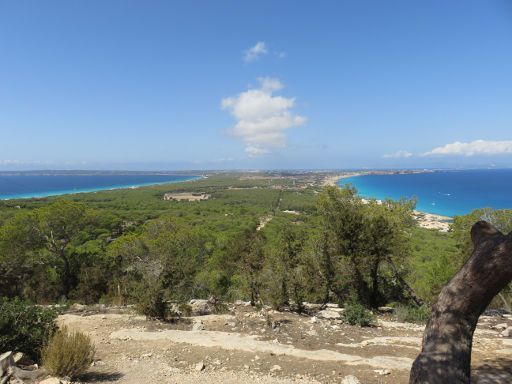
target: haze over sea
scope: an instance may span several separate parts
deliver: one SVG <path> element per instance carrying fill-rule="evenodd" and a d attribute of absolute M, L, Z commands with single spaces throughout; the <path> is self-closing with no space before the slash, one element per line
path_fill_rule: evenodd
<path fill-rule="evenodd" d="M 417 197 L 417 210 L 447 216 L 463 215 L 469 213 L 474 209 L 488 207 L 496 209 L 512 209 L 512 169 L 500 169 L 498 170 L 478 170 L 440 171 L 425 173 L 377 175 L 363 175 L 340 180 L 339 184 L 343 185 L 349 183 L 356 187 L 362 197 L 382 199 L 389 198 L 397 200 L 403 197 L 408 198 Z"/>
<path fill-rule="evenodd" d="M 0 199 L 8 199 L 41 197 L 106 190 L 124 188 L 128 188 L 171 183 L 181 182 L 195 179 L 199 176 L 186 175 L 136 174 L 129 175 L 121 174 L 114 174 L 112 175 L 16 175 L 0 176 Z"/>

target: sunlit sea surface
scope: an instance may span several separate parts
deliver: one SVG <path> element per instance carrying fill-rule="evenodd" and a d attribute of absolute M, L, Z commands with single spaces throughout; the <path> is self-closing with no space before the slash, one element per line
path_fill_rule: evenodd
<path fill-rule="evenodd" d="M 440 171 L 428 173 L 377 175 L 366 175 L 348 178 L 340 180 L 340 185 L 349 183 L 356 187 L 360 196 L 381 199 L 389 198 L 397 200 L 403 197 L 408 198 L 417 197 L 417 210 L 447 216 L 464 215 L 475 209 L 487 207 L 497 209 L 512 208 L 512 169 L 495 170 Z"/>
<path fill-rule="evenodd" d="M 183 175 L 154 175 L 149 174 L 145 175 L 55 175 L 18 175 L 0 176 L 0 199 L 7 199 L 40 197 L 107 190 L 125 188 L 133 188 L 152 185 L 173 183 L 196 179 L 199 176 Z"/>

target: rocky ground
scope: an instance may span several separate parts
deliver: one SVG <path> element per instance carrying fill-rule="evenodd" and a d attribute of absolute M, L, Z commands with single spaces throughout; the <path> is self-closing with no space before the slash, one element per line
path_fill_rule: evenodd
<path fill-rule="evenodd" d="M 380 314 L 377 327 L 362 328 L 345 324 L 341 321 L 339 308 L 329 308 L 313 316 L 266 310 L 258 311 L 245 304 L 230 306 L 228 313 L 187 317 L 175 322 L 166 323 L 147 320 L 127 309 L 97 308 L 93 311 L 79 306 L 75 312 L 61 315 L 58 322 L 91 335 L 97 349 L 96 361 L 80 382 L 101 383 L 234 383 L 394 383 L 407 383 L 410 365 L 420 349 L 423 326 L 393 321 L 391 314 Z M 475 383 L 512 383 L 512 339 L 503 336 L 505 328 L 512 326 L 512 315 L 482 316 L 474 340 L 472 369 Z"/>
<path fill-rule="evenodd" d="M 314 316 L 298 315 L 294 313 L 265 310 L 257 311 L 244 304 L 232 306 L 226 314 L 187 317 L 173 323 L 150 321 L 127 310 L 123 311 L 102 310 L 98 312 L 81 311 L 61 315 L 58 322 L 90 334 L 97 347 L 97 359 L 82 382 L 108 383 L 112 382 L 131 383 L 344 383 L 377 383 L 407 383 L 409 368 L 421 345 L 422 326 L 392 321 L 392 314 L 380 314 L 377 327 L 362 328 L 345 324 L 340 320 L 340 309 L 330 308 Z M 474 338 L 473 361 L 474 383 L 512 383 L 512 339 L 502 336 L 503 330 L 512 325 L 512 316 L 508 315 L 482 316 Z"/>

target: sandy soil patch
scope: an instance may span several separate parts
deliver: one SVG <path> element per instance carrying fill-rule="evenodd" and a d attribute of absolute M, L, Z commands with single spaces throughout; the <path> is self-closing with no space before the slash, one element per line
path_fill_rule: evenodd
<path fill-rule="evenodd" d="M 288 383 L 339 383 L 348 375 L 356 376 L 361 383 L 398 384 L 408 382 L 408 368 L 420 349 L 423 325 L 394 322 L 389 315 L 380 315 L 377 328 L 361 328 L 344 324 L 338 319 L 325 319 L 286 312 L 258 311 L 242 304 L 231 307 L 228 314 L 190 317 L 173 323 L 150 321 L 131 312 L 91 314 L 87 312 L 61 315 L 58 322 L 89 334 L 97 347 L 97 359 L 82 382 L 135 384 L 178 383 Z M 512 323 L 512 318 L 485 317 L 478 327 L 474 340 L 473 367 L 475 383 L 512 383 L 512 372 L 507 371 L 512 365 L 512 342 L 499 336 L 499 331 L 493 327 L 500 323 Z M 201 330 L 192 331 L 199 323 Z"/>
<path fill-rule="evenodd" d="M 209 194 L 195 193 L 191 193 L 185 192 L 187 193 L 165 193 L 163 197 L 164 200 L 187 201 L 192 202 L 198 201 L 207 200 L 211 197 Z"/>
<path fill-rule="evenodd" d="M 417 211 L 413 212 L 415 218 L 417 221 L 419 226 L 425 228 L 430 229 L 434 229 L 443 232 L 448 232 L 448 231 L 453 220 L 451 217 L 433 214 Z"/>

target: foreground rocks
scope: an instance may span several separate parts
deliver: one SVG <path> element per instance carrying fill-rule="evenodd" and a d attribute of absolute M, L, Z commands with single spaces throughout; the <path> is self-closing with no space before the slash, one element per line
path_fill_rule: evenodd
<path fill-rule="evenodd" d="M 242 301 L 225 305 L 223 314 L 217 314 L 219 305 L 211 300 L 195 300 L 189 303 L 189 315 L 167 322 L 151 321 L 134 313 L 131 308 L 76 305 L 58 319 L 59 324 L 87 333 L 94 342 L 97 352 L 95 361 L 86 374 L 78 379 L 80 383 L 169 384 L 215 383 L 230 384 L 317 384 L 321 383 L 370 384 L 407 384 L 411 363 L 421 347 L 422 325 L 394 321 L 391 307 L 377 310 L 377 326 L 363 328 L 343 323 L 343 309 L 333 304 L 322 305 L 306 304 L 307 314 L 299 315 L 290 311 L 277 312 L 267 307 L 256 309 Z M 475 334 L 472 383 L 512 383 L 512 339 L 505 335 L 512 326 L 512 316 L 499 312 L 490 312 L 481 318 Z M 27 384 L 68 384 L 66 380 L 50 377 L 23 354 L 6 353 L 2 355 L 0 369 L 0 383 Z"/>
<path fill-rule="evenodd" d="M 280 384 L 299 383 L 394 384 L 407 383 L 411 362 L 420 350 L 423 325 L 396 322 L 390 309 L 379 310 L 377 326 L 364 329 L 343 323 L 343 309 L 332 306 L 308 305 L 308 315 L 301 315 L 291 312 L 279 312 L 266 308 L 257 311 L 245 302 L 239 302 L 228 305 L 225 313 L 212 315 L 208 301 L 194 301 L 195 307 L 193 313 L 207 313 L 203 315 L 184 316 L 179 320 L 167 323 L 146 320 L 132 312 L 116 313 L 105 312 L 84 316 L 85 311 L 59 316 L 59 322 L 89 334 L 97 346 L 97 359 L 88 374 L 98 383 L 117 382 L 131 384 L 175 383 Z M 512 326 L 512 318 L 498 314 L 491 316 L 483 316 L 475 334 L 474 347 L 474 383 L 511 383 L 512 376 L 493 363 L 511 361 L 512 345 L 500 334 L 505 330 L 501 324 Z M 498 381 L 488 378 L 504 376 Z"/>
<path fill-rule="evenodd" d="M 32 360 L 22 353 L 13 353 L 11 350 L 0 355 L 0 384 L 23 384 L 25 380 L 33 381 L 47 374 L 44 369 L 40 369 Z"/>

